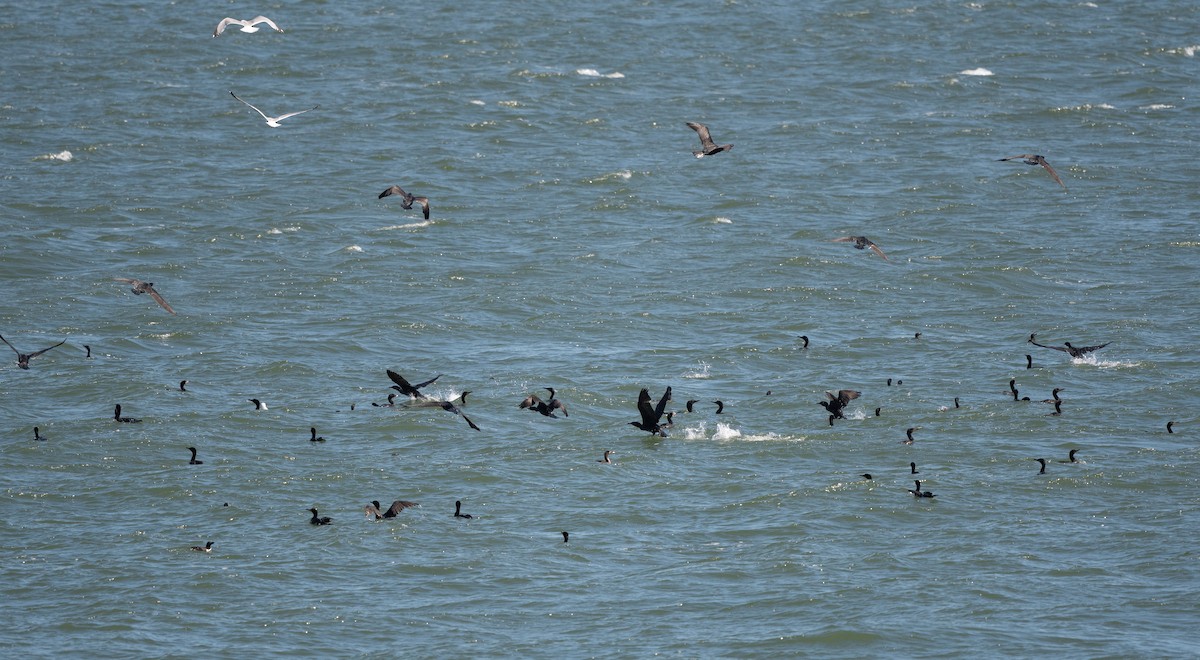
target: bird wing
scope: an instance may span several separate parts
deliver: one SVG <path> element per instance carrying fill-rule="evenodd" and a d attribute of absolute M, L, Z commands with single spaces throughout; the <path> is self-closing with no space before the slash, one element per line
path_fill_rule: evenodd
<path fill-rule="evenodd" d="M 2 341 L 7 345 L 19 356 L 22 354 L 5 339 L 1 336 L 0 337 L 0 341 Z"/>
<path fill-rule="evenodd" d="M 873 242 L 868 241 L 867 244 L 869 248 L 879 256 L 887 260 L 888 259 L 885 253 Z"/>
<path fill-rule="evenodd" d="M 279 122 L 290 117 L 305 113 L 319 108 L 319 105 L 318 105 L 311 108 L 299 111 L 288 113 L 275 118 L 275 122 Z"/>
<path fill-rule="evenodd" d="M 664 413 L 667 403 L 671 400 L 672 388 L 668 385 L 654 412 L 654 418 L 653 422 L 657 424 Z"/>
<path fill-rule="evenodd" d="M 832 239 L 832 242 L 853 242 L 857 241 L 858 237 L 852 236 L 843 237 Z"/>
<path fill-rule="evenodd" d="M 54 348 L 63 344 L 67 340 L 64 340 L 54 345 L 49 347 L 30 354 L 28 356 L 29 360 L 30 359 L 34 358 Z"/>
<path fill-rule="evenodd" d="M 642 421 L 643 426 L 647 428 L 652 427 L 656 422 L 655 411 L 651 402 L 651 398 L 648 389 L 644 388 L 640 391 L 637 405 Z"/>
<path fill-rule="evenodd" d="M 221 35 L 227 26 L 231 24 L 244 25 L 248 24 L 244 21 L 230 17 L 226 17 L 219 22 L 215 29 L 213 36 L 214 37 Z"/>
<path fill-rule="evenodd" d="M 1057 183 L 1065 189 L 1067 188 L 1064 183 L 1056 172 L 1044 158 L 1045 157 L 1037 157 L 1037 161 L 1052 177 Z"/>
<path fill-rule="evenodd" d="M 1021 154 L 1015 156 L 998 159 L 998 161 L 1004 161 L 1019 160 L 1032 159 L 1037 156 L 1033 154 Z"/>
<path fill-rule="evenodd" d="M 388 196 L 395 195 L 400 195 L 403 199 L 406 195 L 405 191 L 397 185 L 393 185 L 379 194 L 377 198 L 381 199 Z"/>
<path fill-rule="evenodd" d="M 852 400 L 858 398 L 862 393 L 858 391 L 848 390 L 839 390 L 836 398 L 843 406 Z"/>
<path fill-rule="evenodd" d="M 273 29 L 281 33 L 285 32 L 275 24 L 272 20 L 265 16 L 260 15 L 246 22 L 245 23 L 251 26 L 261 23 L 265 23 Z"/>
<path fill-rule="evenodd" d="M 414 386 L 413 385 L 414 389 L 419 389 L 426 386 L 431 384 L 444 374 L 438 374 L 438 375 L 424 382 L 418 384 Z"/>
<path fill-rule="evenodd" d="M 1034 342 L 1031 339 L 1029 343 L 1031 343 L 1036 346 L 1065 352 L 1069 352 L 1065 347 L 1053 346 L 1045 345 Z"/>
<path fill-rule="evenodd" d="M 373 515 L 377 521 L 381 516 L 379 509 L 373 504 L 367 504 L 364 508 L 364 512 L 369 520 Z"/>
<path fill-rule="evenodd" d="M 519 405 L 519 408 L 523 409 L 533 407 L 542 402 L 536 395 L 530 395 L 523 400 Z"/>
<path fill-rule="evenodd" d="M 1079 348 L 1079 346 L 1075 349 L 1081 353 L 1086 353 L 1095 351 L 1103 348 L 1112 342 L 1107 342 L 1100 345 Z"/>
<path fill-rule="evenodd" d="M 428 220 L 430 216 L 430 209 L 429 202 L 428 198 L 424 197 L 413 197 L 412 200 L 413 201 L 420 204 L 422 208 L 424 219 Z"/>
<path fill-rule="evenodd" d="M 697 132 L 703 148 L 706 150 L 716 146 L 711 137 L 710 132 L 707 126 L 694 122 L 687 122 L 687 126 Z"/>
<path fill-rule="evenodd" d="M 549 406 L 551 410 L 558 409 L 562 411 L 565 417 L 569 417 L 566 406 L 560 400 L 554 399 L 550 402 Z"/>
<path fill-rule="evenodd" d="M 256 107 L 243 100 L 236 96 L 234 92 L 230 91 L 231 96 L 237 100 L 248 106 L 257 112 L 261 116 L 266 120 L 270 121 L 272 119 Z"/>
<path fill-rule="evenodd" d="M 148 287 L 147 291 L 154 300 L 167 311 L 172 314 L 176 314 L 176 313 L 160 294 L 152 287 Z"/>
<path fill-rule="evenodd" d="M 135 287 L 141 283 L 141 281 L 133 278 L 116 277 L 112 280 L 129 284 Z"/>
<path fill-rule="evenodd" d="M 395 500 L 391 505 L 387 511 L 388 517 L 394 517 L 404 509 L 418 506 L 418 503 L 401 500 Z"/>
<path fill-rule="evenodd" d="M 463 418 L 472 429 L 479 431 L 482 430 L 459 409 L 452 403 L 448 401 L 441 401 L 440 406 L 445 410 L 451 412 Z"/>

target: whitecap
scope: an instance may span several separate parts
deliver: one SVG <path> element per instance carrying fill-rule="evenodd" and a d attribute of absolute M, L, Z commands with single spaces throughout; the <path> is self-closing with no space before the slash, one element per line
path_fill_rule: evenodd
<path fill-rule="evenodd" d="M 1169 104 L 1151 104 L 1144 106 L 1140 106 L 1139 109 L 1144 110 L 1161 110 L 1172 109 L 1176 106 Z"/>
<path fill-rule="evenodd" d="M 625 78 L 624 74 L 619 72 L 615 72 L 604 74 L 595 69 L 585 68 L 576 69 L 576 74 L 583 76 L 594 77 L 600 77 L 614 79 Z"/>
<path fill-rule="evenodd" d="M 1082 357 L 1072 359 L 1073 364 L 1084 364 L 1101 368 L 1118 368 L 1135 367 L 1139 366 L 1139 362 L 1126 362 L 1105 360 L 1101 360 L 1094 354 L 1089 354 Z"/>
<path fill-rule="evenodd" d="M 486 105 L 484 101 L 476 99 L 468 102 L 473 105 L 482 106 Z"/>
<path fill-rule="evenodd" d="M 713 219 L 713 224 L 732 224 L 732 220 L 728 217 L 718 216 Z"/>
<path fill-rule="evenodd" d="M 388 226 L 379 228 L 379 231 L 383 231 L 407 229 L 416 229 L 426 227 L 432 225 L 434 221 L 428 220 L 418 222 Z"/>
<path fill-rule="evenodd" d="M 707 379 L 711 377 L 709 365 L 701 361 L 699 369 L 682 374 L 682 378 L 695 379 Z"/>
<path fill-rule="evenodd" d="M 360 253 L 363 252 L 363 248 L 357 245 L 351 245 L 342 249 L 348 252 L 356 252 Z"/>
<path fill-rule="evenodd" d="M 960 75 L 977 76 L 993 76 L 994 74 L 992 71 L 986 68 L 979 67 L 979 68 L 964 70 L 959 72 Z"/>
<path fill-rule="evenodd" d="M 45 154 L 35 157 L 34 160 L 52 160 L 64 162 L 70 162 L 73 158 L 73 154 L 68 150 L 60 151 L 62 152 Z"/>

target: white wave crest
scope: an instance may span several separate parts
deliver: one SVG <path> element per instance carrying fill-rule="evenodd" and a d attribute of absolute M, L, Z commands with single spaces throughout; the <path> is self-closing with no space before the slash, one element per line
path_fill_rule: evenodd
<path fill-rule="evenodd" d="M 606 74 L 603 74 L 594 69 L 586 68 L 576 69 L 578 75 L 590 77 L 600 77 L 614 79 L 625 78 L 624 74 L 618 72 L 614 72 Z"/>
<path fill-rule="evenodd" d="M 57 153 L 52 153 L 40 155 L 34 158 L 34 160 L 51 160 L 63 162 L 69 162 L 73 160 L 73 154 L 68 150 L 64 150 Z"/>
<path fill-rule="evenodd" d="M 978 67 L 980 68 L 969 69 L 958 72 L 960 75 L 977 76 L 993 76 L 994 74 L 992 71 L 986 68 Z"/>

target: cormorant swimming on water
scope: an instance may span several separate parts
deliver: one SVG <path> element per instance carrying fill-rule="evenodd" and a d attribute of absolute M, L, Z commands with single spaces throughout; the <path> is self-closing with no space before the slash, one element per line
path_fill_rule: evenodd
<path fill-rule="evenodd" d="M 122 409 L 120 404 L 116 404 L 114 411 L 114 418 L 117 422 L 128 423 L 139 423 L 143 421 L 137 418 L 125 417 L 121 417 L 121 411 Z"/>
<path fill-rule="evenodd" d="M 461 501 L 456 500 L 455 505 L 455 510 L 454 517 L 459 518 L 470 519 L 474 517 L 469 514 L 461 514 Z"/>
<path fill-rule="evenodd" d="M 319 517 L 317 508 L 311 508 L 308 510 L 312 513 L 312 517 L 309 522 L 313 525 L 326 525 L 331 523 L 331 518 L 327 516 L 325 517 Z"/>
<path fill-rule="evenodd" d="M 197 451 L 195 447 L 189 447 L 187 448 L 191 453 L 191 458 L 188 464 L 195 465 L 203 464 L 203 461 L 197 459 Z"/>

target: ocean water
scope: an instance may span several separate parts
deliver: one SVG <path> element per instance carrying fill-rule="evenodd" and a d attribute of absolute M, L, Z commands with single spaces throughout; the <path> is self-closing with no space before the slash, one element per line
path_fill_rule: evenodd
<path fill-rule="evenodd" d="M 0 17 L 0 283 L 0 334 L 24 352 L 67 341 L 19 370 L 11 353 L 0 364 L 0 549 L 3 553 L 0 646 L 7 657 L 515 657 L 962 657 L 966 656 L 1181 657 L 1200 654 L 1196 413 L 1200 397 L 1198 89 L 1200 8 L 1168 2 L 934 2 L 893 9 L 873 2 L 692 2 L 286 3 L 255 8 L 48 0 L 34 8 L 8 3 Z M 463 410 L 482 430 L 434 407 L 377 408 L 389 392 L 391 368 L 443 399 L 471 392 Z M 657 399 L 669 385 L 679 411 L 665 439 L 631 427 L 641 387 Z M 210 34 L 222 16 L 270 15 L 286 32 Z M 701 121 L 734 150 L 699 160 L 688 121 Z M 430 220 L 376 195 L 393 183 L 431 200 Z M 553 386 L 570 416 L 550 419 L 516 407 Z M 393 521 L 366 521 L 361 508 L 372 499 L 420 501 Z M 832 427 L 818 401 L 843 387 L 863 392 Z M 112 277 L 150 280 L 179 314 L 174 317 Z M 1082 360 L 1025 343 L 1033 331 L 1044 344 L 1110 345 Z M 1064 190 L 1043 169 L 997 158 L 1043 153 L 1065 182 Z M 319 106 L 272 129 L 229 91 L 273 115 Z M 866 234 L 889 259 L 832 239 Z M 911 462 L 934 499 L 912 498 Z M 1061 386 L 1062 415 L 1041 401 Z M 114 423 L 114 403 L 143 424 Z M 310 506 L 334 523 L 310 526 Z M 1009 380 L 1032 402 L 1013 402 Z M 453 518 L 455 499 L 473 519 Z"/>

